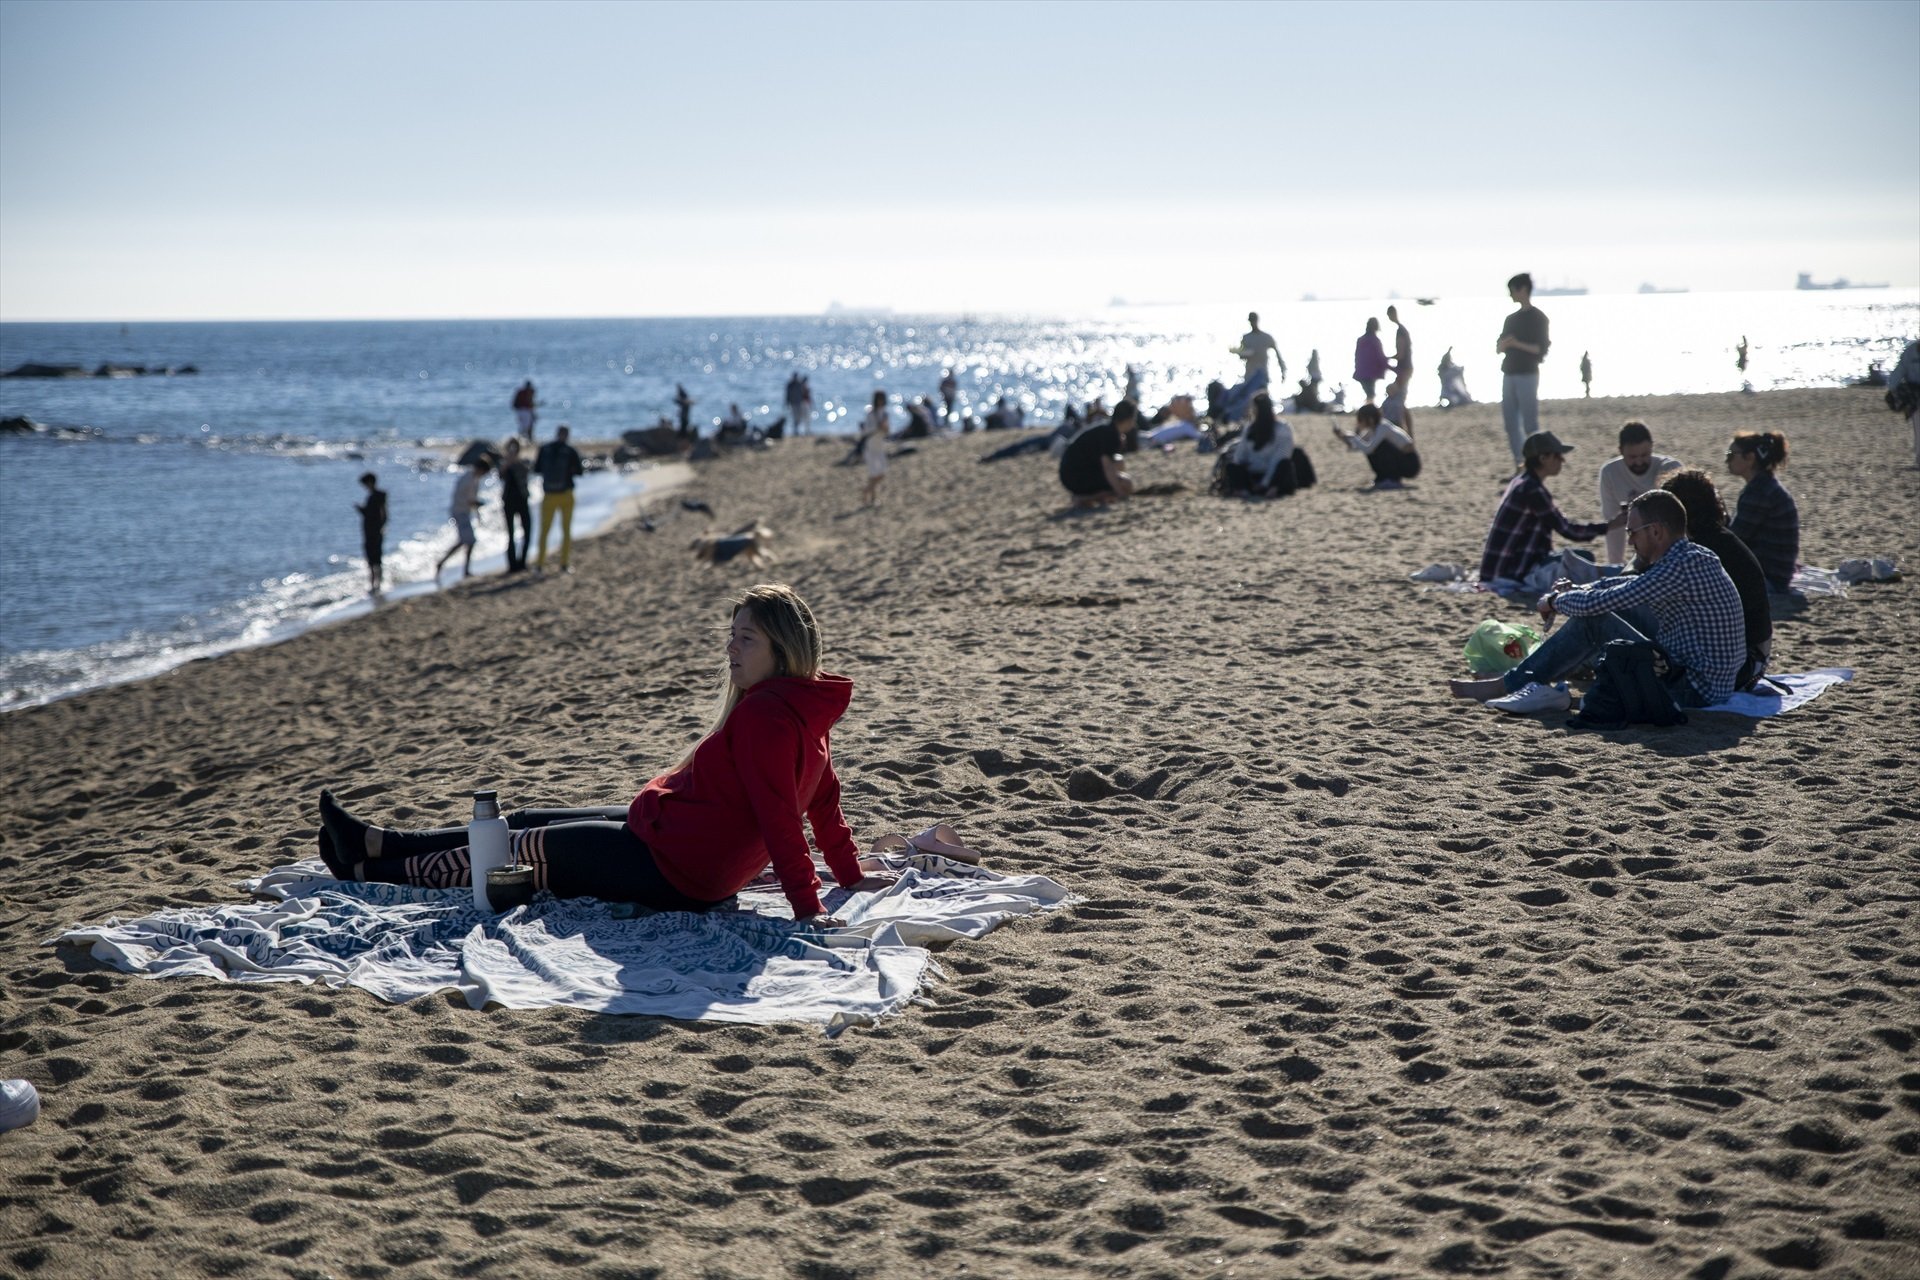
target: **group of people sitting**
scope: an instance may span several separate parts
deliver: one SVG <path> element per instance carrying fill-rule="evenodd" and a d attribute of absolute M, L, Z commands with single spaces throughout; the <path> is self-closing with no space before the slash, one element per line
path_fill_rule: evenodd
<path fill-rule="evenodd" d="M 1774 473 L 1787 459 L 1787 439 L 1775 431 L 1736 434 L 1725 455 L 1728 471 L 1746 482 L 1731 523 L 1710 474 L 1654 452 L 1651 431 L 1643 422 L 1629 422 L 1619 432 L 1620 455 L 1600 470 L 1601 522 L 1570 521 L 1558 508 L 1545 482 L 1561 473 L 1572 447 L 1545 430 L 1524 440 L 1522 467 L 1504 492 L 1483 550 L 1479 580 L 1505 595 L 1534 599 L 1548 629 L 1562 616 L 1568 623 L 1504 676 L 1451 682 L 1454 693 L 1520 713 L 1569 707 L 1565 678 L 1595 663 L 1611 640 L 1651 642 L 1665 667 L 1661 678 L 1675 707 L 1708 707 L 1752 686 L 1766 674 L 1771 647 L 1773 600 L 1789 590 L 1798 561 L 1798 508 Z M 1607 540 L 1608 563 L 1597 564 L 1574 551 L 1554 552 L 1553 535 L 1576 541 Z"/>

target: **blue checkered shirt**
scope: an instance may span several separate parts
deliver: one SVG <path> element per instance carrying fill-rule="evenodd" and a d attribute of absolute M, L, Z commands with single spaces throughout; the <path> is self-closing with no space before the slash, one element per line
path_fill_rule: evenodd
<path fill-rule="evenodd" d="M 1637 607 L 1650 608 L 1656 622 L 1653 640 L 1703 698 L 1703 705 L 1714 706 L 1731 696 L 1746 654 L 1745 622 L 1740 596 L 1717 556 L 1706 548 L 1684 539 L 1672 544 L 1661 558 L 1640 575 L 1609 578 L 1556 596 L 1553 607 L 1569 616 L 1587 616 Z"/>

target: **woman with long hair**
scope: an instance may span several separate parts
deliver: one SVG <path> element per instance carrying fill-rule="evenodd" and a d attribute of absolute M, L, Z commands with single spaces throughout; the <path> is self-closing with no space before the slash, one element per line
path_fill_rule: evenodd
<path fill-rule="evenodd" d="M 1785 593 L 1798 566 L 1799 530 L 1797 504 L 1774 473 L 1787 462 L 1788 450 L 1786 435 L 1774 432 L 1743 432 L 1735 435 L 1725 455 L 1729 472 L 1746 482 L 1737 502 L 1731 529 L 1759 560 L 1770 591 Z"/>
<path fill-rule="evenodd" d="M 763 584 L 747 590 L 731 604 L 726 677 L 716 724 L 673 769 L 649 781 L 629 805 L 604 808 L 523 810 L 508 816 L 512 860 L 533 867 L 536 887 L 558 895 L 633 902 L 658 910 L 704 911 L 730 898 L 772 863 L 796 919 L 825 927 L 841 923 L 825 915 L 802 824 L 803 816 L 837 883 L 855 890 L 884 889 L 895 877 L 865 874 L 840 805 L 840 786 L 832 766 L 829 731 L 850 704 L 852 681 L 823 672 L 820 630 L 806 602 L 785 585 Z M 349 815 L 327 791 L 320 797 L 320 856 L 338 878 L 449 889 L 471 883 L 466 827 L 406 831 L 378 827 Z"/>
<path fill-rule="evenodd" d="M 1765 672 L 1770 655 L 1772 628 L 1767 586 L 1761 566 L 1752 552 L 1727 526 L 1727 513 L 1710 476 L 1705 471 L 1691 467 L 1670 473 L 1659 484 L 1680 500 L 1687 513 L 1687 539 L 1713 551 L 1735 586 L 1741 600 L 1748 654 L 1735 682 L 1736 690 L 1748 690 Z"/>

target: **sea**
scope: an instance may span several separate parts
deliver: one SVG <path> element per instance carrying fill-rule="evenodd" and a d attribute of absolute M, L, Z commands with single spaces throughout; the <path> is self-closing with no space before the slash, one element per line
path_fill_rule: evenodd
<path fill-rule="evenodd" d="M 564 421 L 577 441 L 607 441 L 670 416 L 677 385 L 694 398 L 694 423 L 709 433 L 731 404 L 764 425 L 783 412 L 781 389 L 794 370 L 810 377 L 817 432 L 851 432 L 877 388 L 899 397 L 931 396 L 949 367 L 976 417 L 1004 395 L 1039 425 L 1057 422 L 1067 403 L 1119 397 L 1129 364 L 1138 369 L 1147 406 L 1239 376 L 1232 348 L 1245 328 L 1239 308 L 1117 305 L 1071 316 L 921 316 L 874 313 L 794 317 L 336 322 L 12 323 L 0 325 L 0 371 L 26 363 L 147 366 L 146 376 L 0 379 L 0 418 L 26 417 L 47 430 L 0 436 L 0 500 L 15 543 L 0 556 L 0 711 L 33 705 L 366 612 L 386 601 L 436 589 L 432 566 L 453 539 L 448 513 L 457 450 L 474 439 L 502 440 L 513 431 L 509 397 L 525 378 L 537 386 L 540 439 Z M 1554 343 L 1542 371 L 1542 399 L 1580 396 L 1580 356 L 1590 356 L 1595 396 L 1838 386 L 1894 361 L 1920 330 L 1920 292 L 1909 288 L 1757 293 L 1542 296 Z M 1327 393 L 1351 381 L 1351 351 L 1368 318 L 1396 307 L 1414 339 L 1413 404 L 1436 402 L 1440 356 L 1450 350 L 1477 398 L 1498 399 L 1500 382 L 1493 342 L 1511 306 L 1504 297 L 1253 302 L 1297 381 L 1316 350 Z M 367 469 L 390 491 L 386 595 L 369 599 L 355 507 Z M 605 468 L 582 482 L 575 532 L 591 532 L 648 482 L 648 470 Z M 505 533 L 492 482 L 480 520 L 476 572 L 503 569 Z M 1736 346 L 1746 340 L 1747 368 L 1736 369 Z"/>

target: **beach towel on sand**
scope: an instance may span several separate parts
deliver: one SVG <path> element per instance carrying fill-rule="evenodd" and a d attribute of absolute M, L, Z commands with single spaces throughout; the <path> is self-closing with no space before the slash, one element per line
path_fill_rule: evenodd
<path fill-rule="evenodd" d="M 653 913 L 624 904 L 538 895 L 531 904 L 495 916 L 474 908 L 470 889 L 439 890 L 335 881 L 317 860 L 287 865 L 239 885 L 272 902 L 168 911 L 67 930 L 52 942 L 90 946 L 93 958 L 142 977 L 199 976 L 238 982 L 291 981 L 360 986 L 393 1003 L 454 988 L 477 1010 L 490 1003 L 521 1009 L 560 1005 L 606 1012 L 749 1023 L 804 1022 L 823 1026 L 829 1034 L 897 1012 L 914 997 L 933 965 L 927 944 L 981 936 L 1014 916 L 1050 910 L 1071 900 L 1063 886 L 1041 876 L 1005 876 L 928 853 L 882 857 L 902 878 L 885 892 L 854 894 L 839 888 L 823 896 L 828 911 L 849 922 L 845 929 L 822 931 L 795 924 L 771 870 L 741 892 L 735 910 Z"/>
<path fill-rule="evenodd" d="M 1704 712 L 1736 714 L 1754 718 L 1766 718 L 1783 714 L 1813 700 L 1832 685 L 1852 681 L 1853 669 L 1833 668 L 1798 674 L 1768 674 L 1751 691 L 1737 692 L 1721 703 L 1699 709 Z"/>

